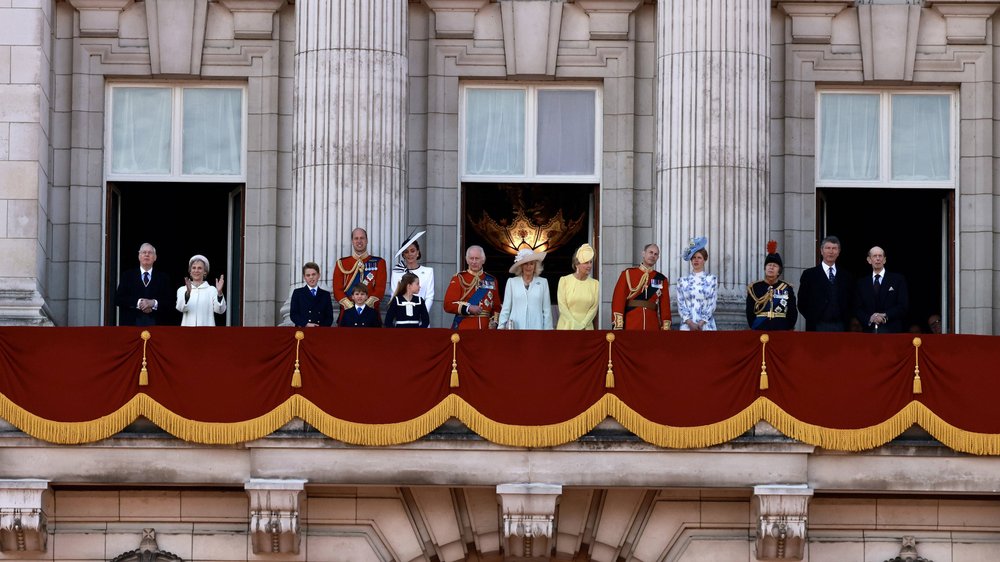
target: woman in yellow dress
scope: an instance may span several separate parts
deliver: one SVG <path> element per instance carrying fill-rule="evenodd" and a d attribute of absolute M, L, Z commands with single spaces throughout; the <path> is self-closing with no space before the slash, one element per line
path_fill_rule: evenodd
<path fill-rule="evenodd" d="M 575 253 L 572 261 L 574 273 L 560 278 L 557 293 L 559 316 L 557 330 L 594 330 L 593 321 L 596 315 L 600 296 L 599 282 L 589 276 L 593 266 L 594 250 L 589 244 L 583 244 Z"/>

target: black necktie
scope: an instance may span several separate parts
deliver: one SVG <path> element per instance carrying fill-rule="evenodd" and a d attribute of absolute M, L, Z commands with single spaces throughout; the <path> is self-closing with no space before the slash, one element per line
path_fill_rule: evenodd
<path fill-rule="evenodd" d="M 149 272 L 143 272 L 142 276 L 143 280 L 144 286 L 148 286 L 149 282 Z"/>
<path fill-rule="evenodd" d="M 831 284 L 836 282 L 835 281 L 836 275 L 833 267 L 828 268 L 828 277 Z"/>
<path fill-rule="evenodd" d="M 874 280 L 873 287 L 876 294 L 878 294 L 880 289 L 880 279 L 881 275 L 880 274 L 876 274 L 874 278 Z"/>

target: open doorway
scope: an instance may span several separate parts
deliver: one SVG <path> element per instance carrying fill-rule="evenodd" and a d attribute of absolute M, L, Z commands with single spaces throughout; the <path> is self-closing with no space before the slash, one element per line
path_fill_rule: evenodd
<path fill-rule="evenodd" d="M 541 275 L 548 281 L 552 303 L 556 303 L 556 294 L 559 278 L 572 272 L 572 258 L 577 248 L 588 241 L 599 250 L 596 219 L 599 215 L 597 199 L 598 186 L 591 184 L 514 184 L 468 183 L 463 186 L 462 250 L 471 245 L 479 245 L 484 248 L 486 256 L 485 270 L 498 278 L 502 292 L 517 250 L 524 248 L 547 252 L 544 269 Z M 592 275 L 599 279 L 598 263 L 595 262 Z"/>
<path fill-rule="evenodd" d="M 827 235 L 834 235 L 841 239 L 842 249 L 839 263 L 856 278 L 871 274 L 871 266 L 866 262 L 867 252 L 873 246 L 881 246 L 886 252 L 886 269 L 904 274 L 909 290 L 909 311 L 906 326 L 918 325 L 922 331 L 927 331 L 926 321 L 931 314 L 940 314 L 947 331 L 954 331 L 954 291 L 952 282 L 954 269 L 954 195 L 952 190 L 881 188 L 832 188 L 817 190 L 818 211 L 817 240 Z"/>
<path fill-rule="evenodd" d="M 150 242 L 157 250 L 156 268 L 167 273 L 171 284 L 179 288 L 187 275 L 187 260 L 194 254 L 203 254 L 210 262 L 209 283 L 225 274 L 225 289 L 228 308 L 226 314 L 216 316 L 216 325 L 242 325 L 243 185 L 200 183 L 144 183 L 118 182 L 108 187 L 105 307 L 105 325 L 118 325 L 117 309 L 114 305 L 114 295 L 120 272 L 138 266 L 137 253 L 141 243 Z M 166 316 L 170 325 L 180 325 L 180 314 L 170 302 Z"/>

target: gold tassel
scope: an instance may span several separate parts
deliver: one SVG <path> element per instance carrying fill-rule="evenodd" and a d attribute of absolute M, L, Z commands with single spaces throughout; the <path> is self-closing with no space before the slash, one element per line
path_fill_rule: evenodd
<path fill-rule="evenodd" d="M 151 336 L 150 332 L 144 329 L 141 333 L 141 338 L 143 341 L 143 352 L 142 365 L 139 376 L 139 386 L 149 386 L 148 377 L 147 362 L 146 349 L 147 343 Z"/>
<path fill-rule="evenodd" d="M 453 355 L 452 368 L 450 382 L 450 388 L 459 388 L 459 379 L 457 367 L 457 344 L 460 340 L 460 336 L 456 333 L 453 333 L 450 338 L 453 345 Z"/>
<path fill-rule="evenodd" d="M 769 334 L 764 334 L 760 336 L 760 341 L 762 344 L 762 360 L 760 378 L 759 386 L 760 390 L 767 390 L 769 387 L 768 376 L 766 370 L 766 356 L 765 358 L 766 345 L 769 340 Z"/>
<path fill-rule="evenodd" d="M 921 337 L 913 337 L 912 343 L 915 349 L 915 361 L 913 385 L 913 394 L 922 394 L 922 384 L 919 371 L 919 349 L 922 343 Z"/>
<path fill-rule="evenodd" d="M 291 387 L 296 388 L 302 388 L 302 382 L 300 368 L 299 350 L 301 341 L 304 339 L 304 332 L 300 330 L 295 332 L 296 346 L 296 356 L 291 383 Z"/>
<path fill-rule="evenodd" d="M 609 331 L 606 335 L 606 339 L 608 343 L 608 365 L 606 374 L 605 387 L 608 388 L 615 388 L 615 379 L 613 370 L 612 355 L 612 344 L 615 339 L 615 335 Z"/>

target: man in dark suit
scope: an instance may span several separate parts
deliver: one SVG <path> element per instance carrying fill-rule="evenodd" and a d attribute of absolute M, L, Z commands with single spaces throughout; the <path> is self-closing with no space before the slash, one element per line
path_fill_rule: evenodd
<path fill-rule="evenodd" d="M 846 332 L 852 311 L 851 301 L 853 296 L 854 284 L 849 274 L 836 264 L 842 246 L 837 236 L 827 236 L 819 243 L 822 260 L 819 265 L 805 270 L 801 275 L 798 293 L 798 309 L 806 321 L 806 331 L 835 332 Z"/>
<path fill-rule="evenodd" d="M 119 324 L 123 326 L 150 326 L 162 323 L 162 313 L 171 307 L 173 290 L 165 273 L 152 268 L 156 260 L 156 250 L 150 243 L 143 243 L 138 251 L 139 269 L 127 269 L 121 273 L 115 297 L 115 303 L 120 312 Z"/>
<path fill-rule="evenodd" d="M 333 322 L 333 311 L 331 294 L 318 286 L 320 275 L 320 266 L 313 262 L 308 262 L 302 268 L 303 278 L 306 285 L 293 291 L 290 304 L 290 319 L 296 327 L 314 327 L 318 326 L 329 327 Z"/>
<path fill-rule="evenodd" d="M 856 308 L 856 316 L 864 328 L 864 332 L 877 333 L 902 333 L 908 308 L 908 292 L 905 279 L 901 274 L 888 272 L 885 268 L 886 258 L 883 248 L 876 246 L 869 251 L 867 260 L 872 266 L 872 274 L 859 279 L 855 298 Z"/>

